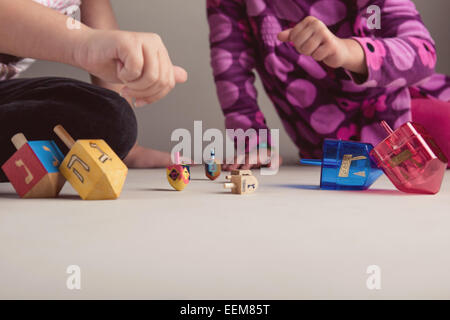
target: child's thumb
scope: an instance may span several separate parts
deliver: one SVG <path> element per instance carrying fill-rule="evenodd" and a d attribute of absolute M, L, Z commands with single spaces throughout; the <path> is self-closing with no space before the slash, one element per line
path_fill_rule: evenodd
<path fill-rule="evenodd" d="M 288 29 L 287 29 L 283 31 L 278 34 L 278 39 L 283 42 L 287 42 L 290 41 L 290 34 L 292 30 L 292 28 Z"/>
<path fill-rule="evenodd" d="M 188 77 L 187 71 L 184 69 L 180 67 L 176 66 L 174 66 L 174 71 L 175 81 L 178 83 L 183 83 L 187 81 Z"/>

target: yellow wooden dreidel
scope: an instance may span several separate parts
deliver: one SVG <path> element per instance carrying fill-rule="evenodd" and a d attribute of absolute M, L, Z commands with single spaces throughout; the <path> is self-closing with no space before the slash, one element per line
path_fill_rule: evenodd
<path fill-rule="evenodd" d="M 18 194 L 22 198 L 50 198 L 57 197 L 65 182 L 64 178 L 60 173 L 58 168 L 63 159 L 63 155 L 59 149 L 53 141 L 28 141 L 21 132 L 13 136 L 11 140 L 18 151 L 1 167 Z"/>
<path fill-rule="evenodd" d="M 126 179 L 128 168 L 104 140 L 98 139 L 74 140 L 62 126 L 58 125 L 53 130 L 69 149 L 69 153 L 67 154 L 60 167 L 60 171 L 78 193 L 83 200 L 111 200 L 119 197 Z"/>
<path fill-rule="evenodd" d="M 184 190 L 187 185 L 189 184 L 190 180 L 190 170 L 188 165 L 180 164 L 180 156 L 178 151 L 174 156 L 175 164 L 167 167 L 166 170 L 167 179 L 169 183 L 175 190 L 180 191 Z"/>
<path fill-rule="evenodd" d="M 257 179 L 252 174 L 251 170 L 233 170 L 231 175 L 225 177 L 228 180 L 230 180 L 230 182 L 224 184 L 224 189 L 231 189 L 232 194 L 250 194 L 256 191 L 259 185 Z"/>
<path fill-rule="evenodd" d="M 205 165 L 205 175 L 211 180 L 215 180 L 220 176 L 221 172 L 221 166 L 220 162 L 216 159 L 215 158 L 215 149 L 211 149 L 211 156 L 210 160 L 207 161 Z"/>

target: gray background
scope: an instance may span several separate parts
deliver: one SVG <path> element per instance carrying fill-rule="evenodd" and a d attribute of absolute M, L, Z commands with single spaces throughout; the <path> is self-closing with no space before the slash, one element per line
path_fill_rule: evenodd
<path fill-rule="evenodd" d="M 203 120 L 203 128 L 215 128 L 224 129 L 224 121 L 218 102 L 210 66 L 208 35 L 208 29 L 206 18 L 205 0 L 195 0 L 191 1 L 181 0 L 138 0 L 128 1 L 112 0 L 121 29 L 127 30 L 153 32 L 160 34 L 169 50 L 173 61 L 187 69 L 189 73 L 189 82 L 179 86 L 165 99 L 150 106 L 138 109 L 137 114 L 139 121 L 139 141 L 142 145 L 159 149 L 169 151 L 173 145 L 170 141 L 170 135 L 175 128 L 186 128 L 193 131 L 193 120 Z M 445 58 L 450 56 L 450 46 L 448 34 L 450 27 L 448 16 L 450 9 L 450 0 L 415 0 L 418 9 L 421 13 L 424 21 L 437 43 L 438 57 L 437 70 L 442 73 L 450 74 L 450 61 Z M 280 152 L 286 162 L 294 162 L 297 157 L 297 150 L 284 131 L 272 105 L 262 90 L 258 80 L 260 107 L 266 116 L 270 129 L 280 128 Z M 71 77 L 85 80 L 89 79 L 85 72 L 67 66 L 46 62 L 39 62 L 23 75 L 27 77 L 49 75 Z"/>

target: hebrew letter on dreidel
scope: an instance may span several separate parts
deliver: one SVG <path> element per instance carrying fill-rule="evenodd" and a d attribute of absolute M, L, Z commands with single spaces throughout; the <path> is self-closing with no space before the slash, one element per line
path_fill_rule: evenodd
<path fill-rule="evenodd" d="M 101 154 L 101 156 L 97 159 L 101 162 L 104 163 L 108 160 L 112 161 L 112 158 L 107 154 L 95 143 L 90 142 L 90 147 L 98 150 Z"/>
<path fill-rule="evenodd" d="M 88 172 L 90 171 L 90 169 L 88 165 L 84 162 L 77 156 L 73 154 L 70 160 L 67 165 L 68 168 L 73 170 L 74 173 L 83 184 L 84 182 L 84 178 L 80 173 L 79 171 L 74 168 L 72 168 L 75 163 L 75 162 L 79 162 L 82 167 Z"/>
<path fill-rule="evenodd" d="M 58 168 L 59 164 L 60 164 L 58 159 L 56 157 L 51 150 L 51 149 L 46 146 L 43 146 L 43 150 L 44 150 L 52 154 L 53 160 L 54 160 L 53 163 L 52 163 L 55 168 Z"/>
<path fill-rule="evenodd" d="M 27 177 L 26 175 L 25 182 L 26 184 L 30 184 L 34 178 L 31 172 L 28 167 L 24 164 L 23 160 L 19 159 L 21 160 L 16 161 L 15 163 L 17 167 L 24 167 L 26 172 L 27 172 Z"/>
<path fill-rule="evenodd" d="M 352 161 L 364 160 L 368 158 L 364 156 L 360 156 L 354 157 L 350 154 L 345 154 L 347 155 L 344 155 L 342 160 L 342 164 L 340 168 L 338 176 L 341 177 L 345 178 L 349 176 L 350 169 Z"/>

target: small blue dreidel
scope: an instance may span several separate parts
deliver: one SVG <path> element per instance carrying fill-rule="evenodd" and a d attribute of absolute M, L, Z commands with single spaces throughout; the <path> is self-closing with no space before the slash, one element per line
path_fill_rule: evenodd
<path fill-rule="evenodd" d="M 323 145 L 323 160 L 307 159 L 301 159 L 300 163 L 310 165 L 321 166 L 321 181 L 320 188 L 328 190 L 367 190 L 383 173 L 370 158 L 370 152 L 374 147 L 370 144 L 338 140 L 326 139 Z"/>
<path fill-rule="evenodd" d="M 211 158 L 207 161 L 205 165 L 205 174 L 209 180 L 215 180 L 220 176 L 221 172 L 221 164 L 215 158 L 215 149 L 211 149 L 211 154 L 210 152 Z"/>

